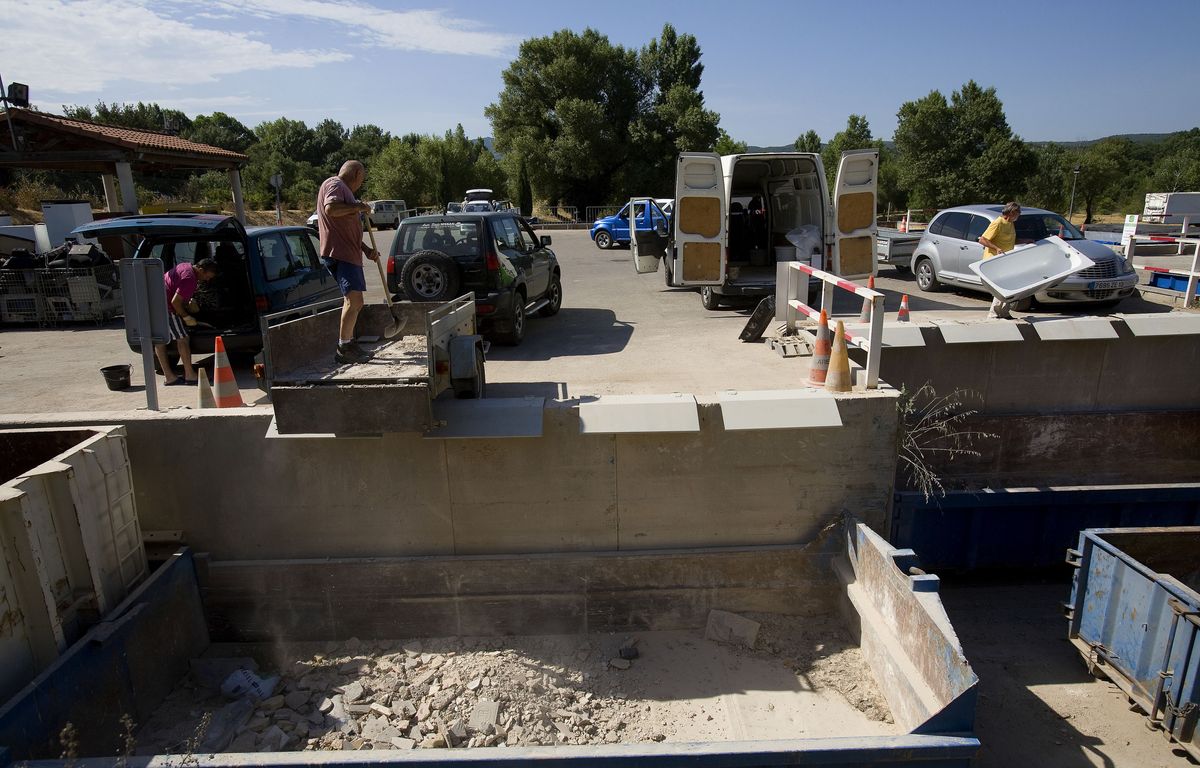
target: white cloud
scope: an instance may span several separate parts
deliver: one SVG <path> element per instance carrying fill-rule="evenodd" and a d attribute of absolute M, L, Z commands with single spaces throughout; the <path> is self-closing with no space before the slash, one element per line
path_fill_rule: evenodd
<path fill-rule="evenodd" d="M 148 0 L 45 0 L 35 3 L 0 0 L 0 29 L 4 30 L 5 45 L 0 46 L 0 70 L 9 78 L 29 83 L 36 99 L 40 93 L 84 94 L 98 92 L 111 83 L 124 80 L 168 86 L 215 82 L 223 76 L 252 71 L 286 68 L 304 68 L 351 59 L 350 54 L 331 50 L 280 50 L 246 33 L 205 28 L 161 14 L 162 5 Z"/>
<path fill-rule="evenodd" d="M 417 10 L 395 11 L 377 7 L 355 0 L 238 0 L 224 3 L 225 9 L 249 14 L 261 18 L 299 18 L 345 27 L 350 34 L 372 45 L 394 49 L 448 54 L 499 57 L 510 55 L 520 39 L 516 36 L 488 31 L 479 22 L 451 17 L 441 10 Z M 494 7 L 503 8 L 502 3 Z"/>

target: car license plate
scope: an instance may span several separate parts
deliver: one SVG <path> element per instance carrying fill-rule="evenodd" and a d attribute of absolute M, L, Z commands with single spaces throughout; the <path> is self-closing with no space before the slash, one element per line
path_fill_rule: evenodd
<path fill-rule="evenodd" d="M 1088 290 L 1107 290 L 1122 288 L 1122 281 L 1093 281 L 1088 284 Z"/>

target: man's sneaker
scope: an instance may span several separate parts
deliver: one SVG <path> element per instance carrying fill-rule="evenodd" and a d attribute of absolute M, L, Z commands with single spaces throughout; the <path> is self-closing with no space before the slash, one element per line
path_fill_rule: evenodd
<path fill-rule="evenodd" d="M 371 358 L 371 354 L 362 349 L 356 342 L 351 342 L 346 344 L 338 344 L 334 357 L 336 362 L 340 364 L 351 364 L 365 362 Z"/>

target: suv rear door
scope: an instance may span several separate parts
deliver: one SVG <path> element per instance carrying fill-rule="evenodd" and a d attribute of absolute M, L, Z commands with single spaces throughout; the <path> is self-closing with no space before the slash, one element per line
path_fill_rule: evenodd
<path fill-rule="evenodd" d="M 845 278 L 862 278 L 876 274 L 875 242 L 877 234 L 876 217 L 876 199 L 878 168 L 878 152 L 874 150 L 858 150 L 842 153 L 835 182 L 833 212 L 835 238 L 833 248 L 832 272 Z"/>

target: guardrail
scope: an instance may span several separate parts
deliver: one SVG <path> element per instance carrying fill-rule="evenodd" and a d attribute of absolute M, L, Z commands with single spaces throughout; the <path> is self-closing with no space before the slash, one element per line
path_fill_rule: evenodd
<path fill-rule="evenodd" d="M 867 353 L 865 389 L 874 389 L 878 388 L 878 379 L 884 315 L 884 294 L 800 262 L 781 262 L 778 267 L 785 271 L 785 275 L 779 275 L 777 279 L 784 292 L 783 311 L 789 333 L 795 333 L 799 315 L 803 315 L 817 322 L 823 310 L 830 319 L 832 314 L 834 291 L 839 288 L 872 301 L 871 320 L 866 338 L 859 333 L 845 332 L 846 341 Z M 822 280 L 821 309 L 817 310 L 805 303 L 800 297 L 807 297 L 809 280 L 801 274 Z"/>
<path fill-rule="evenodd" d="M 1178 244 L 1178 254 L 1183 255 L 1184 245 L 1195 245 L 1190 270 L 1172 269 L 1135 264 L 1133 260 L 1135 255 L 1138 242 L 1153 243 L 1162 243 L 1162 238 L 1143 235 L 1131 235 L 1127 241 L 1124 254 L 1127 262 L 1132 268 L 1150 273 L 1169 274 L 1187 278 L 1184 294 L 1186 301 L 1190 303 L 1196 296 L 1197 282 L 1200 276 L 1200 237 L 1182 236 L 1173 238 L 1174 242 Z"/>

